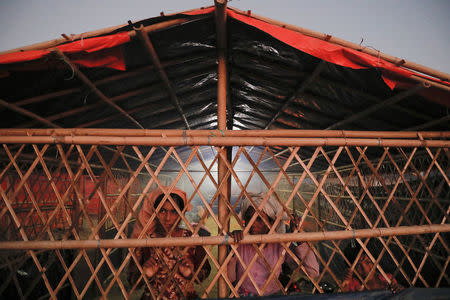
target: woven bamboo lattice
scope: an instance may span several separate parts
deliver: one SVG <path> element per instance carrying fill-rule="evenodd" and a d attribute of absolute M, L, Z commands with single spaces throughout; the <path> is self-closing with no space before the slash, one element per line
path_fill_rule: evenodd
<path fill-rule="evenodd" d="M 145 286 L 157 298 L 160 292 L 154 289 L 150 278 L 141 274 L 135 283 L 126 280 L 129 263 L 135 262 L 139 270 L 143 270 L 135 255 L 135 247 L 177 246 L 183 254 L 191 245 L 202 245 L 206 253 L 203 264 L 208 260 L 212 268 L 209 277 L 201 282 L 195 273 L 192 278 L 198 295 L 205 298 L 217 297 L 217 282 L 223 277 L 230 297 L 239 297 L 239 290 L 245 278 L 255 281 L 249 271 L 235 282 L 229 281 L 226 270 L 227 263 L 235 256 L 242 261 L 229 234 L 232 229 L 244 230 L 243 243 L 253 244 L 257 253 L 247 267 L 248 271 L 260 256 L 285 295 L 296 285 L 305 293 L 326 293 L 324 282 L 337 293 L 341 288 L 348 268 L 355 271 L 358 262 L 349 261 L 344 254 L 344 248 L 351 244 L 360 244 L 359 258 L 364 252 L 375 265 L 370 272 L 377 272 L 388 282 L 394 279 L 404 286 L 448 287 L 449 241 L 449 141 L 438 137 L 421 139 L 408 138 L 393 140 L 380 136 L 376 139 L 307 139 L 279 137 L 275 140 L 266 139 L 262 145 L 256 137 L 239 140 L 228 137 L 207 137 L 197 140 L 187 132 L 170 140 L 170 131 L 166 131 L 168 139 L 164 144 L 159 140 L 137 135 L 135 140 L 122 139 L 119 143 L 114 137 L 64 136 L 45 136 L 6 135 L 1 136 L 0 203 L 1 241 L 0 272 L 5 280 L 0 285 L 0 297 L 39 298 L 105 298 L 116 293 L 127 299 L 139 298 Z M 177 211 L 185 227 L 194 233 L 192 237 L 149 239 L 143 233 L 137 240 L 129 238 L 141 206 L 149 192 L 160 186 L 168 193 L 175 186 L 186 191 L 189 201 L 195 208 L 191 211 Z M 280 203 L 283 209 L 271 225 L 269 235 L 252 236 L 247 233 L 261 212 L 260 207 L 247 224 L 243 225 L 239 205 L 244 197 L 251 198 L 250 192 L 265 192 L 264 204 L 271 195 Z M 261 253 L 267 243 L 280 242 L 286 255 L 292 257 L 299 265 L 286 280 L 275 278 L 275 273 Z M 307 242 L 320 264 L 319 277 L 311 278 L 290 247 L 293 242 Z M 222 188 L 228 181 L 230 185 L 230 201 L 225 203 L 228 210 L 226 225 L 219 222 L 217 208 Z M 296 214 L 300 219 L 299 227 L 291 226 L 293 233 L 277 234 L 274 229 L 282 220 L 282 211 L 292 220 Z M 217 163 L 223 159 L 227 171 L 221 183 L 217 179 Z M 219 264 L 217 250 L 225 244 L 229 244 L 225 263 Z M 221 148 L 234 145 L 232 157 L 229 161 Z M 199 232 L 206 227 L 212 236 L 199 236 Z M 355 272 L 365 288 L 368 280 Z M 155 213 L 148 224 L 140 224 L 146 229 L 156 217 Z M 280 257 L 275 265 L 281 266 L 285 257 Z M 262 296 L 268 283 L 258 289 Z"/>

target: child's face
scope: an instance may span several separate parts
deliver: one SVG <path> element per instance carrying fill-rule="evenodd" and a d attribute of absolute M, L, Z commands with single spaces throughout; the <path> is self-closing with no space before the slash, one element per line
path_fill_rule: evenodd
<path fill-rule="evenodd" d="M 249 232 L 254 235 L 259 234 L 264 234 L 268 233 L 270 229 L 263 220 L 262 217 L 266 220 L 268 224 L 273 224 L 273 220 L 269 217 L 263 212 L 261 212 L 261 214 L 257 216 L 256 220 L 255 221 L 252 225 Z M 244 219 L 246 223 L 247 224 L 256 212 L 254 208 L 250 206 L 246 211 L 244 215 Z"/>
<path fill-rule="evenodd" d="M 164 228 L 167 232 L 168 232 L 173 225 L 179 220 L 179 216 L 177 212 L 171 203 L 167 200 L 166 200 L 164 204 L 157 214 L 157 217 L 160 223 Z"/>
<path fill-rule="evenodd" d="M 361 276 L 367 276 L 372 268 L 373 266 L 373 264 L 369 257 L 365 254 L 363 253 L 360 258 L 359 262 L 356 267 L 358 272 Z"/>

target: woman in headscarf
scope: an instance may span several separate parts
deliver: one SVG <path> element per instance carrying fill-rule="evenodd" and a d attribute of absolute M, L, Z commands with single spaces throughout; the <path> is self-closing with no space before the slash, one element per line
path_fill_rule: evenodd
<path fill-rule="evenodd" d="M 141 299 L 153 299 L 152 292 L 158 294 L 161 299 L 193 299 L 198 298 L 194 289 L 194 280 L 192 279 L 197 270 L 201 269 L 196 276 L 197 281 L 202 281 L 209 275 L 210 267 L 208 260 L 204 259 L 206 255 L 205 250 L 200 246 L 186 248 L 178 247 L 165 247 L 157 248 L 153 247 L 143 248 L 136 248 L 135 254 L 143 269 L 144 274 L 149 280 L 153 290 L 151 292 L 147 286 Z M 132 238 L 145 237 L 155 238 L 170 237 L 188 237 L 192 235 L 192 232 L 179 226 L 181 219 L 176 207 L 183 213 L 192 207 L 187 202 L 186 192 L 174 187 L 170 193 L 171 202 L 161 188 L 159 188 L 151 192 L 143 204 L 132 234 Z M 134 284 L 141 274 L 132 260 L 129 267 L 129 280 L 130 284 Z M 152 223 L 148 224 L 153 214 L 157 215 Z M 171 188 L 165 187 L 166 191 Z M 145 233 L 141 232 L 145 229 Z"/>
<path fill-rule="evenodd" d="M 256 254 L 257 258 L 250 268 L 249 272 L 239 288 L 238 291 L 241 296 L 268 295 L 280 293 L 280 286 L 277 281 L 281 271 L 281 264 L 276 265 L 279 257 L 283 255 L 286 262 L 294 269 L 298 266 L 289 254 L 283 254 L 284 249 L 280 243 L 271 243 L 266 245 L 261 251 L 264 258 L 270 266 L 270 270 L 266 265 L 263 259 L 257 253 L 253 245 L 249 244 L 243 244 L 238 246 L 237 250 L 246 266 L 248 266 Z M 276 227 L 276 233 L 285 233 L 286 228 L 284 222 L 288 217 L 283 210 L 281 205 L 274 197 L 270 196 L 266 201 L 259 215 L 254 207 L 259 208 L 264 198 L 265 194 L 249 194 L 254 204 L 246 197 L 241 204 L 241 214 L 246 226 L 255 213 L 258 216 L 249 229 L 249 233 L 253 235 L 269 233 L 270 229 L 268 225 L 272 226 L 280 213 L 282 215 L 282 219 Z M 301 262 L 309 276 L 313 278 L 319 276 L 319 266 L 314 253 L 307 243 L 302 243 L 294 248 L 294 252 Z M 247 268 L 242 265 L 235 255 L 230 261 L 228 268 L 228 277 L 233 282 L 243 277 Z M 238 242 L 244 237 L 241 230 L 231 232 L 235 242 Z M 275 269 L 273 278 L 266 284 L 273 269 Z M 249 277 L 253 277 L 253 282 Z"/>

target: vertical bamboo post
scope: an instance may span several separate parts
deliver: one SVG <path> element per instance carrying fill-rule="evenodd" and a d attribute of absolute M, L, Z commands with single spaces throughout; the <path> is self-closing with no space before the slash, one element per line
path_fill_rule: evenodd
<path fill-rule="evenodd" d="M 217 93 L 218 109 L 218 130 L 224 132 L 227 128 L 226 108 L 227 92 L 227 69 L 226 65 L 227 59 L 226 46 L 226 20 L 227 16 L 226 11 L 227 0 L 215 0 L 215 16 L 218 63 L 218 89 Z M 218 214 L 219 220 L 224 229 L 228 232 L 229 224 L 227 224 L 227 207 L 226 202 L 229 201 L 229 187 L 230 177 L 227 183 L 222 182 L 226 178 L 227 169 L 226 164 L 222 158 L 218 160 L 218 180 L 220 189 L 218 207 Z M 224 278 L 220 277 L 218 283 L 218 294 L 219 298 L 227 298 L 227 285 Z M 220 265 L 224 264 L 227 254 L 227 249 L 226 245 L 220 245 L 218 248 L 218 260 Z M 219 151 L 227 152 L 227 148 L 224 148 Z M 224 153 L 225 155 L 221 157 L 230 157 Z"/>

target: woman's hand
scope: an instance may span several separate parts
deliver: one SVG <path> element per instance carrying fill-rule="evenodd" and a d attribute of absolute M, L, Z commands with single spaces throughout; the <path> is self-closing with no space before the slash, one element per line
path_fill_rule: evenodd
<path fill-rule="evenodd" d="M 235 243 L 239 243 L 243 238 L 243 231 L 239 230 L 235 230 L 229 235 L 233 238 L 234 242 Z"/>
<path fill-rule="evenodd" d="M 159 266 L 154 259 L 155 258 L 150 258 L 144 263 L 143 268 L 144 272 L 146 276 L 150 278 L 154 276 L 157 272 L 159 270 Z"/>
<path fill-rule="evenodd" d="M 187 257 L 185 257 L 187 256 L 183 257 L 179 265 L 179 272 L 183 277 L 187 278 L 191 277 L 193 273 L 194 265 L 192 261 Z"/>
<path fill-rule="evenodd" d="M 390 283 L 389 288 L 393 294 L 395 294 L 403 290 L 404 288 L 403 286 L 399 284 L 394 280 L 393 280 L 391 284 Z"/>

